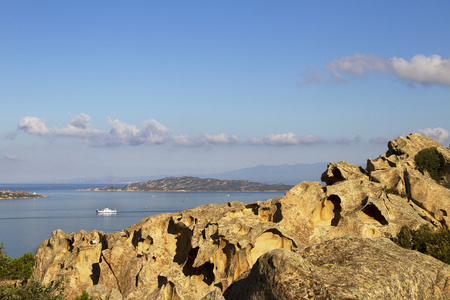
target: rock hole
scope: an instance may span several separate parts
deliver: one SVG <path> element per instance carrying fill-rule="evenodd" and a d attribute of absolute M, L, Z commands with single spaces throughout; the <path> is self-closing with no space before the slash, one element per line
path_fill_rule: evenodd
<path fill-rule="evenodd" d="M 330 195 L 327 199 L 320 201 L 316 209 L 313 213 L 312 220 L 316 225 L 326 225 L 337 226 L 341 218 L 341 199 L 336 195 Z"/>
<path fill-rule="evenodd" d="M 184 264 L 191 249 L 191 240 L 193 234 L 191 230 L 181 223 L 175 224 L 173 220 L 169 220 L 168 233 L 171 234 L 176 235 L 176 254 L 174 257 L 173 261 L 181 265 Z"/>
<path fill-rule="evenodd" d="M 344 180 L 344 176 L 343 178 L 342 174 L 339 169 L 335 168 L 332 171 L 332 173 L 335 179 L 335 182 Z"/>
<path fill-rule="evenodd" d="M 337 226 L 340 220 L 341 216 L 341 199 L 336 195 L 330 195 L 327 200 L 332 202 L 330 203 L 332 203 L 334 207 L 333 208 L 334 217 L 331 221 L 331 226 Z"/>
<path fill-rule="evenodd" d="M 250 266 L 252 266 L 262 254 L 274 249 L 287 249 L 292 250 L 292 248 L 297 247 L 294 241 L 289 238 L 284 236 L 279 230 L 275 229 L 269 229 L 256 238 L 254 246 L 250 251 L 248 257 Z"/>
<path fill-rule="evenodd" d="M 374 204 L 370 203 L 364 207 L 360 212 L 360 216 L 363 222 L 369 223 L 373 223 L 377 222 L 381 224 L 382 225 L 386 225 L 390 224 L 388 222 L 377 207 Z"/>
<path fill-rule="evenodd" d="M 139 277 L 143 267 L 141 265 L 141 267 L 138 273 L 135 278 L 135 286 L 138 287 L 142 285 L 142 283 L 139 283 Z"/>
<path fill-rule="evenodd" d="M 138 244 L 143 241 L 145 240 L 142 237 L 142 229 L 138 229 L 140 230 L 135 231 L 137 230 L 134 231 L 132 240 L 132 244 L 136 249 L 138 245 Z"/>
<path fill-rule="evenodd" d="M 209 285 L 213 283 L 215 278 L 214 273 L 214 264 L 210 263 L 211 262 L 206 262 L 202 265 L 198 267 L 193 267 L 196 258 L 198 253 L 199 249 L 197 246 L 196 248 L 192 248 L 187 257 L 187 261 L 183 267 L 183 272 L 185 276 L 201 276 L 203 277 L 202 281 Z"/>
<path fill-rule="evenodd" d="M 168 283 L 167 277 L 163 276 L 158 276 L 158 288 L 160 288 Z"/>
<path fill-rule="evenodd" d="M 253 214 L 257 216 L 258 214 L 259 205 L 256 203 L 251 203 L 253 204 L 248 204 L 244 207 L 247 208 L 248 208 L 252 210 Z"/>
<path fill-rule="evenodd" d="M 225 247 L 222 250 L 222 251 L 225 255 L 226 259 L 225 264 L 225 271 L 224 269 L 225 274 L 228 274 L 230 268 L 231 262 L 232 259 L 236 252 L 236 248 L 235 245 L 227 243 Z"/>
<path fill-rule="evenodd" d="M 67 243 L 67 249 L 70 253 L 74 248 L 73 243 L 74 243 L 74 239 L 73 238 L 71 239 L 66 239 Z"/>
<path fill-rule="evenodd" d="M 222 282 L 220 282 L 213 285 L 217 287 L 222 291 L 223 291 L 223 286 Z"/>
<path fill-rule="evenodd" d="M 281 203 L 277 203 L 275 204 L 276 206 L 276 210 L 273 216 L 273 222 L 276 223 L 281 222 L 283 218 L 281 208 Z"/>
<path fill-rule="evenodd" d="M 97 285 L 99 281 L 100 275 L 100 267 L 99 263 L 96 263 L 92 264 L 92 274 L 90 276 L 92 280 L 93 284 L 93 285 Z"/>
<path fill-rule="evenodd" d="M 440 211 L 443 216 L 447 216 L 447 214 L 446 210 L 440 209 Z"/>

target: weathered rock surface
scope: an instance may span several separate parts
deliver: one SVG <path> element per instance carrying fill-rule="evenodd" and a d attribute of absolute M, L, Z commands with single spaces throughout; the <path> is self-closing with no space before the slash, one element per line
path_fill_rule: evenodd
<path fill-rule="evenodd" d="M 98 299 L 117 299 L 118 292 L 127 299 L 199 299 L 211 292 L 218 291 L 222 293 L 240 276 L 252 268 L 261 255 L 275 249 L 285 249 L 305 254 L 302 249 L 316 245 L 329 245 L 323 242 L 349 236 L 368 238 L 383 237 L 387 233 L 395 236 L 404 224 L 416 230 L 421 224 L 429 223 L 436 227 L 449 225 L 450 191 L 416 169 L 413 157 L 421 149 L 436 146 L 445 159 L 450 158 L 449 149 L 442 147 L 433 140 L 416 134 L 403 137 L 389 143 L 388 153 L 368 162 L 366 169 L 343 162 L 330 164 L 322 178 L 328 185 L 309 181 L 303 182 L 292 188 L 282 197 L 249 204 L 234 202 L 219 205 L 215 204 L 189 209 L 181 212 L 151 216 L 121 232 L 110 233 L 94 232 L 65 233 L 61 231 L 54 231 L 50 239 L 43 242 L 36 253 L 37 261 L 33 277 L 46 284 L 64 275 L 71 281 L 66 290 L 69 298 L 73 298 L 86 289 Z M 370 266 L 355 263 L 348 266 L 354 268 L 354 276 L 361 279 Z M 355 247 L 347 242 L 348 249 L 334 248 L 336 258 Z M 381 242 L 357 247 L 378 249 Z M 344 285 L 340 288 L 353 295 L 351 286 Z M 390 263 L 396 256 L 395 252 L 390 260 L 389 252 L 383 257 Z M 341 277 L 340 269 L 334 269 L 337 278 Z M 332 290 L 319 288 L 325 293 Z M 387 249 L 396 248 L 389 244 Z"/>
<path fill-rule="evenodd" d="M 450 266 L 440 261 L 416 251 L 406 250 L 397 246 L 389 240 L 384 238 L 368 239 L 357 237 L 346 237 L 324 242 L 305 249 L 298 253 L 282 249 L 273 250 L 262 255 L 254 265 L 250 271 L 243 274 L 225 291 L 223 298 L 237 300 L 282 299 L 286 300 L 311 299 L 450 299 Z"/>

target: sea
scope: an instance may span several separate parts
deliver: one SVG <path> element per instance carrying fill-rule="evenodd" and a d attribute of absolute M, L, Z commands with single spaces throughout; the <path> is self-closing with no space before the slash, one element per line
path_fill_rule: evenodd
<path fill-rule="evenodd" d="M 13 258 L 17 258 L 28 252 L 35 254 L 40 244 L 51 237 L 52 231 L 59 229 L 68 233 L 73 232 L 98 230 L 107 233 L 123 230 L 149 216 L 169 212 L 176 212 L 202 205 L 207 205 L 212 203 L 221 204 L 232 201 L 239 201 L 247 204 L 258 201 L 262 201 L 284 195 L 284 192 L 154 192 L 100 191 L 82 191 L 91 188 L 102 188 L 108 184 L 0 184 L 0 190 L 23 191 L 46 196 L 46 198 L 14 199 L 0 200 L 0 241 L 4 247 L 4 252 Z M 102 209 L 106 207 L 117 210 L 117 214 L 109 215 L 96 214 L 96 209 Z"/>

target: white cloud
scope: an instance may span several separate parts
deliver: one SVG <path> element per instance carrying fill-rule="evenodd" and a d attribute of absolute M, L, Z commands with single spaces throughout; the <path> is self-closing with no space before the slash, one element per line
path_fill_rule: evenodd
<path fill-rule="evenodd" d="M 18 121 L 18 129 L 23 131 L 27 133 L 34 134 L 41 136 L 48 135 L 50 132 L 48 128 L 46 128 L 45 121 L 45 119 L 40 119 L 36 117 L 27 116 Z"/>
<path fill-rule="evenodd" d="M 32 117 L 25 117 L 19 121 L 18 129 L 32 134 L 41 135 L 47 135 L 55 137 L 66 137 L 79 138 L 82 142 L 92 146 L 111 146 L 130 145 L 153 144 L 171 144 L 175 146 L 201 146 L 228 145 L 238 143 L 239 139 L 236 135 L 227 135 L 223 133 L 216 135 L 203 134 L 190 139 L 187 135 L 169 135 L 169 130 L 154 119 L 145 120 L 140 128 L 134 125 L 126 123 L 118 119 L 107 118 L 107 122 L 111 128 L 109 132 L 102 131 L 91 126 L 91 117 L 85 114 L 81 114 L 73 118 L 64 128 L 53 128 L 51 131 L 45 127 L 45 120 Z M 11 134 L 11 138 L 16 135 Z"/>
<path fill-rule="evenodd" d="M 311 144 L 318 143 L 322 140 L 318 137 L 310 135 L 304 136 L 299 136 L 291 132 L 287 133 L 279 134 L 271 134 L 267 136 L 260 143 L 258 140 L 254 139 L 251 140 L 251 143 L 256 144 L 261 144 L 279 146 L 292 145 L 307 144 Z"/>
<path fill-rule="evenodd" d="M 416 55 L 409 61 L 396 57 L 389 59 L 375 56 L 371 54 L 356 54 L 353 56 L 347 56 L 332 60 L 326 63 L 324 69 L 333 79 L 339 82 L 346 82 L 345 74 L 357 77 L 361 77 L 374 72 L 392 74 L 403 80 L 414 83 L 429 85 L 435 84 L 445 86 L 450 86 L 450 59 L 444 59 L 438 55 L 432 55 L 428 57 L 420 54 Z M 302 86 L 313 83 L 328 83 L 327 78 L 317 70 L 312 71 L 309 67 L 305 72 L 305 79 L 298 84 Z"/>
<path fill-rule="evenodd" d="M 88 144 L 92 144 L 92 141 L 99 140 L 105 134 L 100 130 L 96 129 L 92 127 L 90 123 L 91 117 L 85 114 L 81 114 L 76 117 L 70 121 L 70 122 L 66 127 L 58 129 L 59 128 L 54 128 L 54 134 L 57 136 L 74 137 L 78 137 Z"/>
<path fill-rule="evenodd" d="M 165 127 L 153 119 L 147 120 L 142 123 L 142 129 L 137 128 L 135 125 L 128 124 L 118 119 L 107 118 L 107 122 L 111 127 L 110 131 L 106 132 L 93 128 L 90 123 L 91 117 L 85 114 L 81 114 L 70 121 L 70 123 L 65 127 L 60 129 L 56 128 L 54 130 L 54 134 L 58 136 L 75 137 L 81 138 L 84 143 L 95 146 L 110 146 L 129 145 L 152 144 L 157 144 L 165 142 L 165 134 L 169 131 Z"/>
<path fill-rule="evenodd" d="M 111 127 L 110 131 L 106 138 L 105 144 L 109 146 L 123 145 L 127 144 L 134 145 L 138 145 L 143 143 L 141 138 L 139 137 L 140 131 L 135 125 L 131 125 L 121 121 L 118 119 L 113 120 L 110 118 L 108 118 L 108 123 Z"/>
<path fill-rule="evenodd" d="M 443 59 L 438 55 L 432 55 L 429 57 L 422 55 L 415 55 L 409 62 L 404 59 L 395 57 L 390 60 L 390 65 L 394 73 L 399 77 L 406 80 L 419 83 L 426 85 L 432 84 L 445 85 L 450 86 L 450 59 Z"/>
<path fill-rule="evenodd" d="M 225 145 L 230 145 L 238 143 L 239 139 L 236 135 L 229 136 L 223 133 L 215 135 L 203 134 L 198 136 L 191 139 L 188 138 L 187 135 L 180 135 L 172 137 L 172 141 L 175 145 L 184 146 L 202 146 Z"/>
<path fill-rule="evenodd" d="M 150 119 L 143 122 L 142 126 L 142 130 L 140 134 L 144 142 L 147 143 L 153 144 L 154 143 L 163 143 L 165 140 L 165 136 L 169 130 L 154 119 Z"/>
<path fill-rule="evenodd" d="M 418 129 L 418 133 L 423 135 L 434 139 L 440 143 L 442 144 L 443 143 L 448 140 L 450 135 L 448 130 L 441 127 L 436 127 L 438 128 L 427 128 L 419 130 Z"/>
<path fill-rule="evenodd" d="M 201 138 L 201 139 L 205 141 L 207 144 L 220 145 L 232 144 L 237 142 L 238 140 L 237 136 L 234 135 L 228 136 L 226 134 L 222 133 L 221 134 L 210 136 L 212 135 L 206 134 Z"/>
<path fill-rule="evenodd" d="M 8 160 L 19 161 L 23 159 L 19 158 L 16 154 L 6 154 L 5 153 L 4 158 Z"/>
<path fill-rule="evenodd" d="M 370 72 L 380 72 L 385 73 L 389 71 L 389 66 L 386 60 L 382 58 L 369 54 L 356 54 L 353 56 L 349 56 L 343 57 L 339 59 L 328 62 L 325 67 L 336 80 L 340 82 L 347 81 L 342 77 L 341 73 L 345 73 L 360 77 Z"/>

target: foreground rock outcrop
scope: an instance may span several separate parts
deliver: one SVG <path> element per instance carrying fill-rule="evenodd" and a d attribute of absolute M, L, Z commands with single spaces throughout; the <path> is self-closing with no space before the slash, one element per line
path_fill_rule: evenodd
<path fill-rule="evenodd" d="M 276 299 L 292 300 L 313 298 L 320 299 L 450 299 L 450 266 L 429 256 L 424 255 L 415 251 L 406 250 L 397 246 L 389 240 L 384 238 L 366 239 L 358 237 L 346 237 L 328 241 L 309 247 L 298 253 L 282 249 L 273 250 L 261 256 L 250 271 L 245 272 L 224 293 L 224 299 L 243 300 Z M 216 295 L 213 299 L 220 300 Z"/>
<path fill-rule="evenodd" d="M 328 185 L 309 181 L 298 184 L 281 197 L 250 204 L 231 202 L 220 205 L 214 204 L 189 209 L 181 212 L 151 216 L 121 232 L 110 233 L 94 232 L 65 233 L 59 230 L 53 232 L 51 238 L 43 242 L 36 253 L 37 261 L 33 276 L 45 284 L 64 276 L 70 280 L 66 290 L 70 299 L 87 290 L 100 299 L 115 299 L 122 297 L 129 299 L 199 299 L 206 295 L 212 299 L 230 288 L 224 295 L 229 295 L 243 279 L 241 275 L 252 280 L 248 272 L 263 254 L 276 249 L 285 249 L 290 252 L 276 251 L 263 256 L 270 265 L 269 255 L 280 252 L 285 258 L 273 258 L 272 260 L 289 261 L 301 258 L 308 267 L 296 269 L 305 281 L 305 288 L 308 295 L 317 288 L 319 294 L 325 298 L 334 293 L 325 279 L 315 282 L 320 274 L 338 278 L 347 271 L 359 280 L 372 271 L 380 272 L 384 265 L 372 270 L 371 265 L 357 263 L 359 258 L 348 264 L 337 262 L 332 257 L 345 259 L 358 248 L 378 253 L 382 245 L 386 250 L 380 260 L 387 264 L 401 255 L 415 257 L 416 264 L 409 269 L 401 264 L 408 260 L 400 260 L 397 267 L 408 272 L 379 274 L 395 280 L 409 277 L 422 283 L 424 276 L 411 274 L 417 270 L 441 268 L 440 273 L 423 285 L 438 286 L 435 294 L 444 299 L 449 297 L 448 282 L 450 274 L 447 267 L 430 267 L 429 258 L 419 253 L 400 249 L 384 240 L 376 239 L 371 243 L 343 237 L 379 238 L 387 234 L 396 235 L 404 224 L 414 229 L 428 223 L 435 227 L 449 226 L 450 190 L 416 169 L 413 156 L 423 148 L 436 147 L 448 167 L 450 160 L 450 151 L 431 139 L 413 133 L 405 138 L 400 137 L 388 144 L 389 150 L 377 159 L 369 160 L 366 169 L 343 162 L 330 164 L 321 179 Z M 399 291 L 388 287 L 375 295 L 411 295 L 418 298 L 414 285 L 402 286 Z M 362 298 L 380 288 L 384 281 L 379 277 L 368 282 L 372 287 L 357 285 Z M 322 263 L 341 266 L 317 271 L 313 266 L 320 266 L 320 256 L 328 257 L 330 251 L 335 253 Z M 343 284 L 338 290 L 352 299 L 353 286 Z M 442 179 L 448 178 L 444 167 Z"/>

